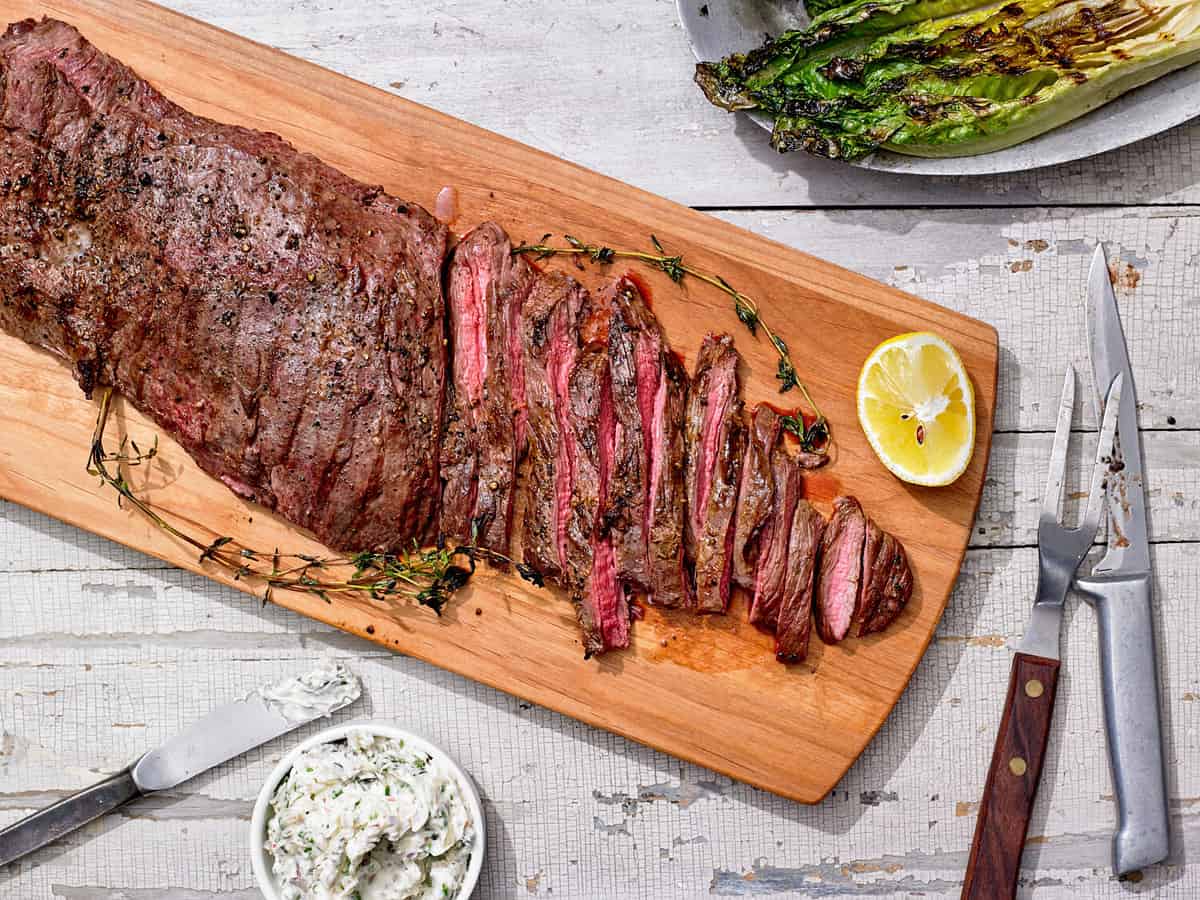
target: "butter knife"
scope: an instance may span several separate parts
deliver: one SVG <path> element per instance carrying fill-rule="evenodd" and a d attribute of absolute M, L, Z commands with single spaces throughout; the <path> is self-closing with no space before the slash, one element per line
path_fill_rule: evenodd
<path fill-rule="evenodd" d="M 33 814 L 0 831 L 0 867 L 9 864 L 137 798 L 158 791 L 170 789 L 195 776 L 309 722 L 352 704 L 362 694 L 359 680 L 341 665 L 325 665 L 314 672 L 256 691 L 246 697 L 215 709 L 181 733 L 140 757 L 135 763 L 110 777 Z"/>

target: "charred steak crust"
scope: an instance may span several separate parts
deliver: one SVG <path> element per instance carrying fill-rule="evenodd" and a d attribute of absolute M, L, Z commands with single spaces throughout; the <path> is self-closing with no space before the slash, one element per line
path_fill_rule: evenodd
<path fill-rule="evenodd" d="M 709 335 L 705 338 L 699 353 L 690 391 L 686 421 L 688 437 L 688 544 L 695 571 L 695 606 L 698 612 L 724 613 L 729 605 L 733 562 L 734 516 L 745 444 L 745 430 L 737 369 L 739 358 L 730 335 Z"/>
<path fill-rule="evenodd" d="M 446 438 L 441 458 L 443 479 L 441 533 L 444 541 L 474 544 L 507 556 L 509 549 L 517 464 L 524 440 L 527 416 L 520 328 L 521 311 L 536 275 L 523 257 L 513 257 L 510 239 L 496 223 L 484 223 L 465 236 L 454 249 L 448 270 L 448 316 L 453 379 L 446 417 Z"/>
<path fill-rule="evenodd" d="M 623 276 L 610 287 L 611 313 L 607 325 L 617 431 L 614 446 L 614 476 L 607 516 L 613 532 L 618 576 L 630 587 L 645 591 L 650 602 L 663 607 L 678 607 L 691 595 L 683 554 L 683 532 L 686 503 L 683 488 L 686 449 L 683 436 L 683 420 L 687 386 L 686 372 L 671 351 L 660 326 L 633 280 Z"/>
<path fill-rule="evenodd" d="M 650 599 L 655 605 L 670 608 L 688 605 L 692 602 L 693 591 L 684 550 L 684 534 L 687 512 L 686 483 L 687 451 L 684 424 L 689 383 L 685 367 L 674 353 L 664 348 L 662 356 L 662 377 L 655 400 L 651 453 L 649 551 Z"/>
<path fill-rule="evenodd" d="M 858 605 L 862 572 L 862 559 L 867 527 L 866 518 L 858 501 L 854 497 L 843 496 L 835 499 L 833 513 L 823 535 L 814 612 L 818 633 L 826 643 L 836 643 L 846 636 Z"/>
<path fill-rule="evenodd" d="M 772 470 L 771 481 L 774 485 L 766 521 L 762 528 L 757 564 L 755 568 L 752 599 L 749 614 L 749 622 L 772 633 L 776 630 L 783 601 L 788 570 L 792 562 L 789 553 L 789 543 L 796 506 L 800 502 L 803 486 L 800 470 L 781 446 L 772 455 Z"/>
<path fill-rule="evenodd" d="M 617 577 L 612 537 L 605 526 L 603 512 L 606 504 L 613 462 L 615 418 L 612 406 L 612 390 L 606 343 L 593 343 L 585 347 L 569 377 L 570 419 L 574 457 L 570 512 L 566 530 L 565 581 L 577 609 L 586 657 L 629 646 L 629 609 L 627 599 Z"/>
<path fill-rule="evenodd" d="M 802 662 L 807 656 L 813 621 L 812 612 L 815 576 L 826 522 L 806 500 L 800 498 L 793 512 L 787 554 L 787 569 L 777 626 L 775 651 L 777 660 L 788 664 Z"/>
<path fill-rule="evenodd" d="M 579 326 L 591 304 L 586 291 L 571 277 L 552 271 L 538 276 L 526 301 L 522 324 L 522 334 L 528 415 L 528 456 L 522 542 L 524 561 L 549 578 L 561 578 L 565 563 L 566 528 L 570 512 L 572 484 L 573 434 L 570 419 L 568 381 L 579 352 Z"/>
<path fill-rule="evenodd" d="M 755 408 L 744 460 L 735 521 L 733 566 L 733 578 L 739 586 L 753 591 L 756 582 L 755 561 L 759 547 L 759 537 L 771 513 L 775 484 L 772 471 L 774 454 L 779 443 L 782 429 L 779 414 L 767 404 L 760 404 Z"/>
<path fill-rule="evenodd" d="M 0 166 L 0 222 L 5 244 L 0 263 L 0 328 L 65 359 L 86 394 L 100 386 L 112 386 L 174 438 L 205 471 L 333 546 L 346 550 L 395 549 L 432 541 L 436 530 L 445 361 L 441 276 L 447 230 L 423 209 L 360 183 L 271 134 L 219 123 L 188 113 L 61 21 L 17 22 L 1 38 L 3 150 Z"/>
<path fill-rule="evenodd" d="M 647 499 L 650 467 L 645 431 L 649 421 L 643 422 L 643 402 L 652 404 L 661 374 L 661 362 L 656 352 L 649 372 L 639 362 L 643 344 L 661 343 L 657 325 L 644 303 L 636 286 L 629 279 L 621 278 L 608 288 L 603 299 L 611 308 L 608 326 L 608 347 L 615 424 L 613 469 L 605 512 L 605 525 L 612 535 L 617 573 L 622 582 L 637 590 L 648 591 L 651 585 L 647 564 Z"/>
<path fill-rule="evenodd" d="M 913 586 L 913 576 L 904 548 L 894 536 L 880 530 L 873 520 L 868 520 L 863 553 L 862 581 L 855 616 L 858 637 L 864 636 L 884 630 L 900 615 L 911 597 Z"/>

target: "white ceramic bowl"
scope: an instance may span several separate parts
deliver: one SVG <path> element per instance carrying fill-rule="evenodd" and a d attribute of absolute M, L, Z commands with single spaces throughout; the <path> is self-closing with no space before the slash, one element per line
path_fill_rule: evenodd
<path fill-rule="evenodd" d="M 365 731 L 375 735 L 403 741 L 406 748 L 410 747 L 442 761 L 461 786 L 464 800 L 476 824 L 474 847 L 461 890 L 455 900 L 467 900 L 473 893 L 481 872 L 486 842 L 486 828 L 480 795 L 474 782 L 449 754 L 420 736 L 390 724 L 365 720 L 329 728 L 311 736 L 288 753 L 272 771 L 260 791 L 253 812 L 250 827 L 250 847 L 252 867 L 259 887 L 266 900 L 280 900 L 280 893 L 272 871 L 272 860 L 265 846 L 267 824 L 271 810 L 271 800 L 278 786 L 290 771 L 299 755 L 314 746 L 344 739 L 350 731 Z"/>

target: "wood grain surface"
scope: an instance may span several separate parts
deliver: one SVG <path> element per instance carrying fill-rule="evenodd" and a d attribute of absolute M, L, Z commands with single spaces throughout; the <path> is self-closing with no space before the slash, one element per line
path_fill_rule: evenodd
<path fill-rule="evenodd" d="M 796 349 L 798 368 L 834 425 L 838 453 L 832 466 L 809 480 L 810 497 L 824 510 L 837 492 L 853 492 L 881 525 L 902 539 L 914 564 L 918 589 L 904 617 L 884 635 L 816 649 L 807 665 L 789 670 L 773 662 L 769 638 L 745 624 L 742 606 L 726 617 L 697 621 L 683 614 L 650 613 L 636 628 L 631 650 L 584 663 L 569 604 L 554 591 L 538 591 L 495 572 L 483 572 L 439 620 L 420 610 L 276 593 L 275 602 L 323 622 L 785 796 L 815 803 L 835 785 L 895 705 L 932 635 L 957 576 L 981 493 L 991 434 L 998 362 L 996 332 L 989 326 L 456 120 L 160 8 L 139 2 L 3 2 L 0 7 L 6 21 L 46 13 L 76 24 L 92 42 L 126 62 L 195 113 L 277 132 L 339 168 L 430 207 L 442 185 L 455 185 L 461 197 L 457 231 L 494 217 L 518 240 L 568 232 L 618 246 L 645 246 L 651 229 L 667 247 L 759 298 L 762 313 Z M 55 360 L 5 336 L 0 347 L 0 495 L 194 571 L 227 580 L 135 516 L 122 511 L 83 469 L 95 409 Z M 926 490 L 902 487 L 875 460 L 855 422 L 853 390 L 859 366 L 872 346 L 897 332 L 934 329 L 955 343 L 977 388 L 977 451 L 970 470 L 950 489 Z M 201 473 L 174 443 L 164 439 L 159 463 L 133 484 L 174 515 L 211 534 L 232 534 L 248 545 L 321 552 L 310 540 Z M 747 363 L 743 375 L 747 400 L 775 399 L 771 350 L 739 329 L 724 296 L 697 286 L 680 290 L 663 276 L 646 275 L 652 300 L 673 344 L 690 362 L 705 330 L 732 330 Z M 118 407 L 115 427 L 142 443 L 155 430 L 131 408 Z M 595 286 L 606 273 L 591 270 L 577 274 Z"/>

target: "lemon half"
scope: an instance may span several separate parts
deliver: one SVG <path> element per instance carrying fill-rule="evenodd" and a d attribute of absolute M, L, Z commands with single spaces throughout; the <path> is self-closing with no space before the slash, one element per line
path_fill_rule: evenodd
<path fill-rule="evenodd" d="M 862 367 L 857 388 L 857 409 L 860 423 L 874 451 L 889 470 L 905 482 L 935 487 L 950 484 L 966 470 L 974 450 L 975 420 L 973 388 L 959 354 L 944 338 L 929 332 L 913 332 L 894 337 L 875 347 Z"/>

